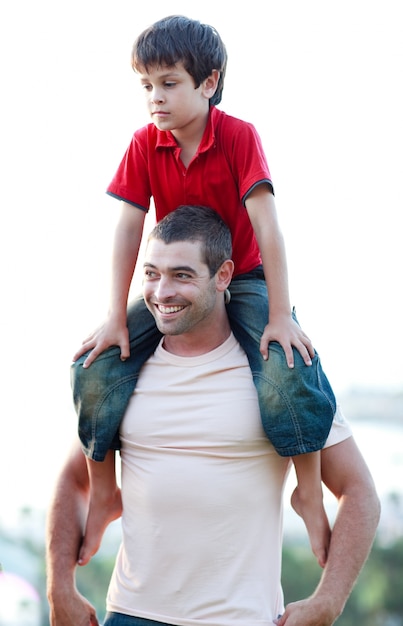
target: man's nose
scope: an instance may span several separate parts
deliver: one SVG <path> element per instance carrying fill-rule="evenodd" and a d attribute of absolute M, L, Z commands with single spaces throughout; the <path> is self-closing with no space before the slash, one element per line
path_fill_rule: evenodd
<path fill-rule="evenodd" d="M 174 286 L 171 280 L 167 277 L 160 277 L 155 293 L 156 297 L 158 301 L 162 302 L 170 298 L 175 295 L 175 291 Z"/>

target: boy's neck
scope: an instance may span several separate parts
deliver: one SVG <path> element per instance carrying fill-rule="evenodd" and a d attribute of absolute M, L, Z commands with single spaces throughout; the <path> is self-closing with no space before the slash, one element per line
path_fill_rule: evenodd
<path fill-rule="evenodd" d="M 186 168 L 197 152 L 199 146 L 203 137 L 205 129 L 207 125 L 209 114 L 208 110 L 203 118 L 199 118 L 186 128 L 172 131 L 172 133 L 181 149 L 181 159 Z"/>

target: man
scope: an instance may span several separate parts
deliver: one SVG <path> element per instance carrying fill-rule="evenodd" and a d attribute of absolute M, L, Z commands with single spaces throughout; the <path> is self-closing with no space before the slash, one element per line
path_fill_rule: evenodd
<path fill-rule="evenodd" d="M 369 552 L 379 518 L 379 504 L 371 476 L 339 411 L 322 455 L 322 479 L 340 502 L 327 561 L 319 584 L 311 597 L 284 607 L 281 586 L 282 493 L 290 461 L 277 455 L 262 429 L 255 387 L 246 357 L 231 332 L 224 304 L 233 269 L 230 232 L 217 214 L 207 208 L 185 206 L 171 213 L 152 230 L 145 255 L 143 289 L 144 299 L 164 338 L 143 368 L 120 429 L 122 470 L 123 537 L 108 593 L 106 626 L 148 626 L 171 624 L 177 626 L 330 626 L 339 616 Z M 47 534 L 48 591 L 52 626 L 84 626 L 98 624 L 93 608 L 75 589 L 74 572 L 87 512 L 89 485 L 84 456 L 76 445 L 60 476 L 49 515 Z M 117 493 L 110 516 L 115 517 L 121 504 Z"/>

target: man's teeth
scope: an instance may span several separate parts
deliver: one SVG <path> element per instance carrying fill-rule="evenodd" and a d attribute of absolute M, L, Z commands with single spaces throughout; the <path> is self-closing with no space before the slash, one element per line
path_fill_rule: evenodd
<path fill-rule="evenodd" d="M 185 307 L 181 306 L 168 306 L 158 305 L 158 309 L 159 309 L 161 313 L 165 314 L 174 313 L 180 311 Z"/>

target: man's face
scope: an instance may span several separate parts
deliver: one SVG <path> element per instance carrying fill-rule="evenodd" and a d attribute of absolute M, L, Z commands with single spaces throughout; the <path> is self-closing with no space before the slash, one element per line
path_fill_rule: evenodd
<path fill-rule="evenodd" d="M 212 324 L 217 299 L 215 275 L 211 279 L 208 268 L 201 258 L 201 243 L 184 241 L 167 244 L 157 239 L 151 239 L 148 243 L 146 251 L 143 273 L 143 293 L 146 304 L 155 319 L 158 328 L 164 335 L 178 335 L 203 332 Z"/>

